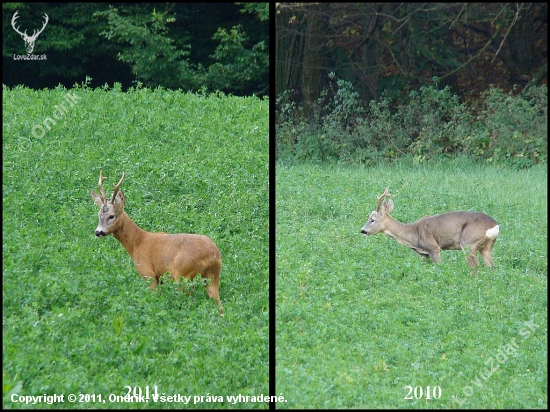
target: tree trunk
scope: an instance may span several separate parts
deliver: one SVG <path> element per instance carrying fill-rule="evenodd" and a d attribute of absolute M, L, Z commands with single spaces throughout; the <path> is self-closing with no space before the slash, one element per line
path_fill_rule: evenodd
<path fill-rule="evenodd" d="M 379 19 L 373 5 L 365 4 L 364 17 L 362 20 L 362 35 L 364 38 L 360 51 L 361 55 L 361 63 L 360 96 L 362 101 L 367 102 L 378 99 L 378 87 L 381 61 L 380 30 Z"/>
<path fill-rule="evenodd" d="M 303 107 L 305 116 L 309 119 L 312 119 L 314 114 L 318 112 L 317 100 L 320 96 L 321 87 L 325 64 L 325 38 L 328 20 L 326 12 L 331 5 L 327 3 L 319 3 L 319 4 L 308 6 L 305 15 L 305 34 L 301 75 L 301 87 L 303 95 Z"/>

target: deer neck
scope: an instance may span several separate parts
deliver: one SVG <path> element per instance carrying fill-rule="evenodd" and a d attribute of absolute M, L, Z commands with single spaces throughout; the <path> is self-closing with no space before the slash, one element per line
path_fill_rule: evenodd
<path fill-rule="evenodd" d="M 408 247 L 413 248 L 417 242 L 416 241 L 418 237 L 415 229 L 414 224 L 404 224 L 396 220 L 390 216 L 388 216 L 388 222 L 386 228 L 383 232 L 385 234 L 396 240 L 400 243 Z"/>
<path fill-rule="evenodd" d="M 113 232 L 113 236 L 118 240 L 133 259 L 135 251 L 142 241 L 147 232 L 139 227 L 125 212 L 120 217 L 121 223 L 117 230 Z"/>

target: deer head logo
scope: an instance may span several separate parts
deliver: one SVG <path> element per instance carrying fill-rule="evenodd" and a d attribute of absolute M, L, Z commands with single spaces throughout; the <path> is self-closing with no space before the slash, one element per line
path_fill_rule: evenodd
<path fill-rule="evenodd" d="M 46 26 L 49 20 L 48 14 L 44 13 L 45 20 L 42 27 L 39 31 L 34 31 L 32 36 L 28 36 L 26 33 L 26 29 L 23 33 L 15 26 L 16 20 L 19 16 L 17 15 L 19 11 L 16 11 L 12 19 L 11 23 L 13 28 L 22 38 L 24 40 L 26 49 L 28 54 L 32 53 L 34 48 L 36 39 Z"/>

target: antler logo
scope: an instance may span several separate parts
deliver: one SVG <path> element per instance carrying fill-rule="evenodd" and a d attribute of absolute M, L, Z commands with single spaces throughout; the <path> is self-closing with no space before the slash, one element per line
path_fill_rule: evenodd
<path fill-rule="evenodd" d="M 32 36 L 28 36 L 26 33 L 26 29 L 23 33 L 15 26 L 16 20 L 19 16 L 17 15 L 19 11 L 16 11 L 12 19 L 11 23 L 13 28 L 22 38 L 24 40 L 26 49 L 28 54 L 32 54 L 35 44 L 37 38 L 45 28 L 49 20 L 48 14 L 44 13 L 45 22 L 44 20 L 43 27 L 38 31 L 34 31 Z"/>

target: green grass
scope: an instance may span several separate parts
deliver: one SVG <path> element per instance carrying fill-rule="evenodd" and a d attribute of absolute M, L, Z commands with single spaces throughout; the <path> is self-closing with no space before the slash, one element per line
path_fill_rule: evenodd
<path fill-rule="evenodd" d="M 287 402 L 278 406 L 295 408 L 547 408 L 547 165 L 521 171 L 474 165 L 463 160 L 433 165 L 417 166 L 402 162 L 370 168 L 332 165 L 295 165 L 277 164 L 276 181 L 276 337 L 277 393 L 283 393 Z M 366 237 L 359 233 L 385 186 L 389 186 L 395 203 L 393 217 L 408 224 L 423 216 L 455 210 L 481 210 L 497 220 L 501 228 L 493 253 L 496 270 L 488 270 L 482 263 L 476 277 L 471 276 L 462 251 L 443 251 L 441 265 L 427 264 L 414 252 L 382 234 Z M 441 398 L 426 400 L 427 386 L 441 388 Z M 423 388 L 424 394 L 415 400 L 414 388 Z"/>
<path fill-rule="evenodd" d="M 198 403 L 140 403 L 100 402 L 36 404 L 35 408 L 233 408 L 267 408 L 268 403 L 229 403 L 225 396 L 268 394 L 268 292 L 268 101 L 252 97 L 246 98 L 162 91 L 135 90 L 127 94 L 116 90 L 73 89 L 75 104 L 64 103 L 67 90 L 37 91 L 20 88 L 3 91 L 3 343 L 4 407 L 23 408 L 25 404 L 11 402 L 11 395 L 31 396 L 60 394 L 121 395 L 128 393 L 127 385 L 170 395 L 205 396 Z M 155 294 L 136 271 L 129 255 L 115 238 L 95 238 L 98 210 L 89 193 L 96 190 L 100 169 L 107 178 L 103 187 L 112 189 L 123 171 L 127 174 L 121 188 L 126 198 L 126 212 L 141 228 L 150 231 L 201 233 L 211 237 L 221 250 L 223 262 L 220 292 L 226 318 L 219 317 L 216 304 L 209 300 L 203 287 L 197 285 L 192 296 L 177 291 L 177 285 L 167 282 Z M 48 116 L 56 122 L 40 127 Z"/>

